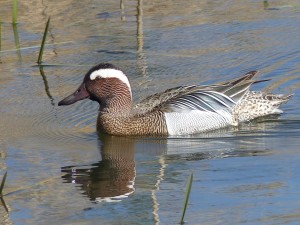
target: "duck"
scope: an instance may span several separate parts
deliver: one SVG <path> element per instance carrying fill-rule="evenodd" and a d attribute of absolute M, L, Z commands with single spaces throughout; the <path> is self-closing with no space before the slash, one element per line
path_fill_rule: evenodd
<path fill-rule="evenodd" d="M 122 136 L 137 135 L 137 136 L 152 135 L 167 136 L 188 135 L 211 131 L 230 126 L 237 126 L 241 123 L 247 122 L 257 118 L 272 115 L 279 115 L 283 112 L 279 107 L 288 101 L 292 95 L 273 94 L 260 91 L 250 91 L 250 87 L 254 84 L 269 80 L 254 80 L 253 77 L 258 74 L 258 71 L 251 71 L 235 79 L 211 85 L 197 85 L 181 86 L 165 90 L 165 91 L 148 96 L 137 104 L 133 105 L 132 91 L 128 78 L 123 71 L 114 65 L 109 63 L 100 63 L 89 70 L 85 75 L 82 83 L 75 92 L 59 102 L 58 106 L 70 105 L 80 100 L 87 99 L 98 102 L 100 106 L 97 121 L 97 131 L 112 135 Z"/>

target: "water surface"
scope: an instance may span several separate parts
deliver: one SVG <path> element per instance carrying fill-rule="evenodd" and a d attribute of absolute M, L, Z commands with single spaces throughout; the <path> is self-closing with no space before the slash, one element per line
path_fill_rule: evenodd
<path fill-rule="evenodd" d="M 242 2 L 234 0 L 220 1 L 120 1 L 42 1 L 19 1 L 18 25 L 14 27 L 10 24 L 11 1 L 1 1 L 0 6 L 0 15 L 2 23 L 0 65 L 0 164 L 1 174 L 8 170 L 8 176 L 4 191 L 9 214 L 0 206 L 1 223 L 6 224 L 177 224 L 180 218 L 186 182 L 189 174 L 194 173 L 194 180 L 185 220 L 187 224 L 298 224 L 300 219 L 299 144 L 300 119 L 299 115 L 300 59 L 300 4 L 296 1 L 252 1 Z M 288 94 L 294 93 L 294 97 L 282 107 L 285 113 L 280 118 L 270 118 L 207 134 L 164 138 L 115 137 L 97 134 L 95 127 L 98 105 L 88 100 L 65 107 L 58 107 L 57 102 L 77 88 L 88 68 L 100 62 L 111 62 L 123 69 L 130 79 L 135 102 L 152 93 L 176 86 L 202 83 L 207 84 L 233 78 L 251 70 L 260 70 L 259 79 L 273 79 L 269 82 L 257 84 L 253 89 Z M 43 61 L 48 64 L 63 64 L 63 66 L 33 67 L 36 61 L 44 27 L 49 16 L 52 20 Z"/>

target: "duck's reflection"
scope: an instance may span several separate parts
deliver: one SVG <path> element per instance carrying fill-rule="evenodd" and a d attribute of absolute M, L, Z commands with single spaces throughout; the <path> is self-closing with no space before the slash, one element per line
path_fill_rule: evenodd
<path fill-rule="evenodd" d="M 220 130 L 213 132 L 185 137 L 173 137 L 151 138 L 117 137 L 103 134 L 99 136 L 99 148 L 101 152 L 101 159 L 96 159 L 96 163 L 88 165 L 75 165 L 62 168 L 64 182 L 77 184 L 83 190 L 83 194 L 88 196 L 93 201 L 99 202 L 104 201 L 120 201 L 127 197 L 135 191 L 134 185 L 136 176 L 135 163 L 135 154 L 147 157 L 150 153 L 149 164 L 154 162 L 159 166 L 151 173 L 156 174 L 152 178 L 142 181 L 152 186 L 154 190 L 158 190 L 160 182 L 163 178 L 166 164 L 191 161 L 198 161 L 206 159 L 217 158 L 252 156 L 271 154 L 273 153 L 269 150 L 272 132 L 277 123 L 273 123 L 255 123 L 253 127 L 248 125 L 240 130 L 238 128 L 234 129 Z"/>
<path fill-rule="evenodd" d="M 66 173 L 62 177 L 65 182 L 79 184 L 84 191 L 84 194 L 88 195 L 91 200 L 96 201 L 120 201 L 134 192 L 134 183 L 136 175 L 134 157 L 134 143 L 132 139 L 105 135 L 101 135 L 99 143 L 101 150 L 102 161 L 89 165 L 73 166 L 63 167 L 62 172 Z"/>

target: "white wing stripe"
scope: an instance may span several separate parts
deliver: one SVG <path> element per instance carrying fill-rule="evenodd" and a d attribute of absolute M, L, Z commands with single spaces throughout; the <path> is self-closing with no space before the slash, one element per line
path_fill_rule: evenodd
<path fill-rule="evenodd" d="M 200 97 L 193 95 L 189 96 L 189 97 L 193 98 L 198 101 L 205 105 L 213 111 L 216 111 L 216 109 L 205 101 Z M 195 104 L 196 104 L 201 108 L 206 111 L 210 111 L 204 108 L 205 107 L 198 105 L 200 104 L 195 102 Z"/>
<path fill-rule="evenodd" d="M 231 108 L 227 103 L 220 98 L 217 97 L 213 95 L 208 93 L 208 92 L 204 93 L 203 94 L 208 96 L 214 99 L 222 104 L 228 108 Z M 217 94 L 215 93 L 219 94 L 221 93 L 213 92 L 209 92 L 212 93 Z M 230 102 L 234 103 L 232 100 Z M 226 95 L 227 98 L 226 98 L 228 101 L 228 98 Z M 225 96 L 224 94 L 223 98 Z"/>
<path fill-rule="evenodd" d="M 181 98 L 179 99 L 178 99 L 181 104 L 184 104 L 188 106 L 189 105 L 190 107 L 189 108 L 197 110 L 198 109 L 199 111 L 199 107 L 201 110 L 208 111 L 208 110 L 203 107 L 196 102 L 193 101 L 188 98 Z M 216 110 L 212 107 L 211 107 L 206 103 L 204 104 L 206 104 L 214 111 Z M 190 97 L 192 97 L 191 95 Z"/>

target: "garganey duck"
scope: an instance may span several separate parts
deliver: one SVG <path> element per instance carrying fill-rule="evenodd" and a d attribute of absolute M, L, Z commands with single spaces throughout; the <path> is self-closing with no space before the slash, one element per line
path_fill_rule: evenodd
<path fill-rule="evenodd" d="M 260 80 L 256 81 L 251 79 L 257 74 L 257 71 L 252 71 L 239 78 L 217 84 L 200 86 L 196 85 L 175 87 L 162 92 L 149 96 L 136 105 L 133 105 L 131 88 L 127 76 L 119 69 L 113 65 L 107 63 L 95 66 L 88 71 L 84 78 L 83 82 L 75 92 L 58 103 L 59 106 L 72 104 L 80 100 L 88 98 L 99 103 L 100 107 L 97 122 L 97 130 L 101 132 L 116 135 L 180 135 L 204 132 L 213 130 L 228 126 L 236 126 L 240 123 L 252 120 L 258 117 L 275 114 L 281 114 L 280 105 L 288 101 L 291 95 L 276 95 L 259 92 L 249 91 L 250 85 L 267 80 Z"/>

